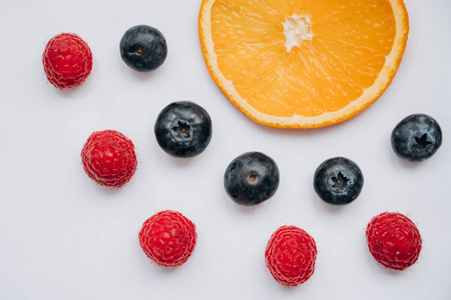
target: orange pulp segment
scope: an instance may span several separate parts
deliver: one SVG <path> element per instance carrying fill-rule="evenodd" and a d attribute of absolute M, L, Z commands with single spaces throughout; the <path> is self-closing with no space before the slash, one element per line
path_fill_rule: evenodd
<path fill-rule="evenodd" d="M 212 78 L 228 98 L 242 111 L 261 124 L 284 128 L 310 128 L 326 126 L 346 120 L 361 112 L 379 98 L 391 82 L 399 66 L 406 44 L 409 27 L 407 11 L 402 0 L 203 0 L 199 17 L 199 32 L 203 55 Z"/>

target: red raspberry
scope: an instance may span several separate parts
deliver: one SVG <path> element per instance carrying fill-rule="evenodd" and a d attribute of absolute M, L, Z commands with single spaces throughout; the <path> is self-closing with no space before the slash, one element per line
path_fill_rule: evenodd
<path fill-rule="evenodd" d="M 305 282 L 311 277 L 314 271 L 317 252 L 316 244 L 313 238 L 305 231 L 295 226 L 283 226 L 273 233 L 266 247 L 265 256 L 266 264 L 275 280 L 281 284 L 287 286 L 296 286 Z"/>
<path fill-rule="evenodd" d="M 91 71 L 92 67 L 92 54 L 88 44 L 75 34 L 69 33 L 63 33 L 53 37 L 47 44 L 42 59 L 45 72 L 49 81 L 56 87 L 60 89 L 68 89 L 79 85 L 87 78 Z"/>
<path fill-rule="evenodd" d="M 191 255 L 195 247 L 197 237 L 195 224 L 178 212 L 168 210 L 157 213 L 145 221 L 139 233 L 140 244 L 143 250 L 148 257 L 159 265 L 167 267 L 174 267 L 179 266 L 186 262 Z"/>
<path fill-rule="evenodd" d="M 399 213 L 392 213 L 386 212 L 372 218 L 367 227 L 366 234 L 369 250 L 376 261 L 388 268 L 396 270 L 403 270 L 411 266 L 418 260 L 420 252 L 422 248 L 422 240 L 419 231 L 413 222 L 405 216 Z"/>
<path fill-rule="evenodd" d="M 109 130 L 93 132 L 83 147 L 81 154 L 83 166 L 85 171 L 89 177 L 101 185 L 111 187 L 120 187 L 129 181 L 135 172 L 137 167 L 137 161 L 133 143 L 128 138 L 118 131 Z"/>

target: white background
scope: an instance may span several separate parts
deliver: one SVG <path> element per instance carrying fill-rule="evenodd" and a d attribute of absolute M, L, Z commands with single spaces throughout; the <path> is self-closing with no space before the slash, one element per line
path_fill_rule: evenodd
<path fill-rule="evenodd" d="M 200 48 L 197 23 L 201 0 L 69 1 L 0 1 L 0 299 L 344 299 L 451 299 L 450 270 L 451 227 L 450 166 L 451 101 L 449 92 L 451 63 L 451 2 L 447 0 L 406 0 L 411 29 L 404 58 L 391 86 L 373 106 L 349 121 L 324 129 L 290 131 L 271 128 L 254 123 L 233 106 L 215 85 L 206 68 Z M 160 149 L 154 137 L 153 126 L 157 115 L 167 104 L 179 100 L 191 100 L 201 105 L 210 113 L 213 123 L 213 136 L 207 151 L 189 161 L 171 158 Z M 424 240 L 418 264 L 403 272 L 389 271 L 377 264 L 368 252 L 364 232 L 371 217 L 385 211 L 397 211 L 407 215 L 417 224 Z M 124 188 L 115 191 L 99 186 L 87 177 L 81 166 L 80 151 L 87 137 L 95 130 L 114 129 L 127 135 L 135 144 L 139 162 L 136 174 Z M 197 225 L 198 241 L 194 254 L 182 267 L 169 270 L 153 264 L 140 249 L 137 234 L 143 222 L 154 213 L 166 209 L 179 210 Z M 318 254 L 315 273 L 306 283 L 295 288 L 284 288 L 275 281 L 265 267 L 264 252 L 269 237 L 278 227 L 286 224 L 297 225 L 311 234 L 317 242 Z M 222 184 L 224 170 L 235 156 L 251 150 L 263 151 L 277 161 L 281 174 L 280 187 L 273 198 L 254 208 L 239 207 L 228 198 Z M 42 68 L 41 56 L 48 39 L 62 32 L 75 32 L 87 41 L 94 55 L 93 72 L 80 88 L 61 92 L 48 83 Z M 417 164 L 407 163 L 396 157 L 390 146 L 391 129 L 405 116 L 419 112 L 430 114 L 440 123 L 444 134 L 443 146 L 431 159 Z M 336 208 L 323 203 L 313 191 L 312 180 L 315 169 L 323 160 L 336 156 L 345 156 L 355 161 L 364 172 L 365 182 L 361 196 L 350 205 Z M 128 28 L 138 24 L 148 24 L 163 31 L 170 50 L 166 62 L 151 74 L 140 74 L 129 69 L 120 58 L 118 42 Z"/>

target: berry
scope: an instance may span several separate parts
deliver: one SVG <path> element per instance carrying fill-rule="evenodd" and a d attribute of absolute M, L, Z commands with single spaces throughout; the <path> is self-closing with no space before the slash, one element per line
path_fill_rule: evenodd
<path fill-rule="evenodd" d="M 42 59 L 44 70 L 49 81 L 56 87 L 60 89 L 67 89 L 75 87 L 79 85 L 87 78 L 91 71 L 92 67 L 92 54 L 88 44 L 75 34 L 69 33 L 62 33 L 52 38 L 47 44 L 43 54 Z"/>
<path fill-rule="evenodd" d="M 437 121 L 431 117 L 425 114 L 412 114 L 400 121 L 393 130 L 391 136 L 391 144 L 395 154 L 401 158 L 414 162 L 422 161 L 431 157 L 440 147 L 442 143 L 442 134 L 441 129 Z"/>
<path fill-rule="evenodd" d="M 418 260 L 420 252 L 422 248 L 422 240 L 419 231 L 413 222 L 405 216 L 399 213 L 394 213 L 386 212 L 372 218 L 366 229 L 366 236 L 370 252 L 376 261 L 388 268 L 396 270 L 403 270 L 413 265 Z"/>
<path fill-rule="evenodd" d="M 363 175 L 356 163 L 349 159 L 342 157 L 336 157 L 324 161 L 316 170 L 314 176 L 314 189 L 318 196 L 324 201 L 330 204 L 337 205 L 342 205 L 347 204 L 355 200 L 359 195 L 362 189 L 364 181 Z"/>
<path fill-rule="evenodd" d="M 144 252 L 148 257 L 159 265 L 167 267 L 176 267 L 181 265 L 186 262 L 193 252 L 195 247 L 197 237 L 195 224 L 180 213 L 175 211 L 165 210 L 154 215 L 145 221 L 139 233 L 139 238 L 140 244 Z"/>
<path fill-rule="evenodd" d="M 137 167 L 137 161 L 133 143 L 128 138 L 118 131 L 110 130 L 93 132 L 83 147 L 81 154 L 83 166 L 85 171 L 90 178 L 101 185 L 111 187 L 120 187 L 129 181 L 135 172 Z"/>
<path fill-rule="evenodd" d="M 210 116 L 204 108 L 190 101 L 173 102 L 163 109 L 158 116 L 154 128 L 156 138 L 159 145 L 166 153 L 172 156 L 186 158 L 193 157 L 203 152 L 210 142 L 212 133 L 212 125 Z"/>
<path fill-rule="evenodd" d="M 153 27 L 145 25 L 139 25 L 132 27 L 125 32 L 120 42 L 120 51 L 123 61 L 131 68 L 140 72 L 146 72 L 154 70 L 161 66 L 167 57 L 167 45 L 166 40 L 162 33 L 157 29 Z"/>
<path fill-rule="evenodd" d="M 273 159 L 262 153 L 258 152 L 248 152 L 239 156 L 232 161 L 227 168 L 224 175 L 224 186 L 227 193 L 232 200 L 238 204 L 246 206 L 255 205 L 265 201 L 273 196 L 277 190 L 279 183 L 279 170 L 277 165 Z"/>
<path fill-rule="evenodd" d="M 317 251 L 315 240 L 305 231 L 295 226 L 283 226 L 273 233 L 266 247 L 265 256 L 266 264 L 270 272 L 276 281 L 285 286 L 296 286 L 303 283 L 309 279 L 314 274 Z"/>

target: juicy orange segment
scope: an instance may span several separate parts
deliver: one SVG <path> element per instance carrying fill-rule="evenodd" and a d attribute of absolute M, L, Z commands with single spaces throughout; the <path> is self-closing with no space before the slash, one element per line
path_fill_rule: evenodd
<path fill-rule="evenodd" d="M 399 66 L 406 44 L 409 27 L 407 11 L 402 0 L 203 0 L 199 17 L 199 31 L 203 54 L 209 71 L 213 79 L 228 98 L 242 111 L 257 122 L 271 126 L 285 128 L 310 128 L 326 126 L 349 119 L 369 106 L 383 93 L 392 80 Z"/>

